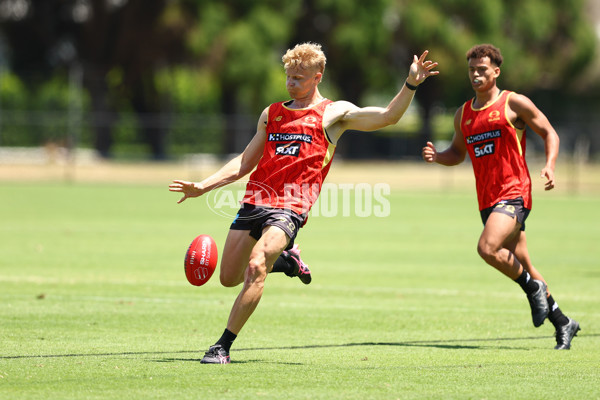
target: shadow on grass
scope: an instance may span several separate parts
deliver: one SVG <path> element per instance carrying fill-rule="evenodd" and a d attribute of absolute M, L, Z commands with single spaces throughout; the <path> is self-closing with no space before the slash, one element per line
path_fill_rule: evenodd
<path fill-rule="evenodd" d="M 268 364 L 287 365 L 303 365 L 305 364 L 294 362 L 285 362 L 279 361 L 267 362 L 263 360 L 247 360 L 245 361 L 231 360 L 231 364 L 250 364 L 259 362 L 264 364 Z M 201 359 L 197 358 L 164 358 L 162 359 L 150 360 L 157 363 L 187 362 L 195 362 L 200 363 Z"/>
<path fill-rule="evenodd" d="M 540 340 L 547 340 L 553 337 L 545 336 L 536 336 L 534 337 L 492 338 L 458 339 L 446 340 L 434 340 L 391 342 L 371 342 L 313 345 L 283 346 L 248 348 L 236 348 L 235 352 L 244 352 L 274 350 L 287 350 L 352 347 L 365 346 L 365 347 L 374 346 L 425 347 L 455 350 L 466 349 L 472 350 L 481 349 L 530 350 L 527 347 L 510 345 L 519 341 Z M 94 353 L 31 355 L 14 355 L 0 356 L 0 360 L 42 358 L 94 357 L 127 356 L 141 356 L 148 355 L 155 356 L 171 354 L 198 354 L 201 350 L 181 350 L 177 351 L 166 351 Z M 192 358 L 165 358 L 156 362 L 192 361 L 200 362 L 200 359 Z M 600 337 L 600 333 L 593 333 L 591 334 L 579 334 L 577 340 L 582 340 L 588 337 Z M 498 342 L 507 344 L 502 346 Z M 490 343 L 486 345 L 476 343 Z"/>

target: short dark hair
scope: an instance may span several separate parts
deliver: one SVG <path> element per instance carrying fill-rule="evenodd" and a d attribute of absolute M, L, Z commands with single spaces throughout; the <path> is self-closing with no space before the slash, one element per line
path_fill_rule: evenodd
<path fill-rule="evenodd" d="M 499 67 L 502 65 L 503 59 L 500 49 L 490 44 L 480 44 L 472 47 L 466 54 L 467 61 L 473 58 L 478 58 L 489 57 L 492 63 Z"/>

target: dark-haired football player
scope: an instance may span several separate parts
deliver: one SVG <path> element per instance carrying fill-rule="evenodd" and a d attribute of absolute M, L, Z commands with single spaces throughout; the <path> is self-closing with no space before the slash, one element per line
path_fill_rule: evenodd
<path fill-rule="evenodd" d="M 525 158 L 525 130 L 527 125 L 543 139 L 545 145 L 546 163 L 541 172 L 541 177 L 546 179 L 545 190 L 554 189 L 555 181 L 554 169 L 559 150 L 559 137 L 546 117 L 526 96 L 498 88 L 497 83 L 503 59 L 499 49 L 489 44 L 473 46 L 467 53 L 468 73 L 475 96 L 458 109 L 454 119 L 455 133 L 449 148 L 439 153 L 431 141 L 422 149 L 422 156 L 426 162 L 452 166 L 461 163 L 468 152 L 473 166 L 480 212 L 484 227 L 477 246 L 478 253 L 487 263 L 518 283 L 526 293 L 531 308 L 534 327 L 541 326 L 547 316 L 556 329 L 556 349 L 569 349 L 573 338 L 580 329 L 578 322 L 565 316 L 548 291 L 544 278 L 532 264 L 527 247 L 525 231 L 525 221 L 532 207 L 531 181 Z"/>

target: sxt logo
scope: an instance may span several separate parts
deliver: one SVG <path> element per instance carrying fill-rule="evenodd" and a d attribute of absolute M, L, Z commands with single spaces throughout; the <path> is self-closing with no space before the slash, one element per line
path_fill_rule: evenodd
<path fill-rule="evenodd" d="M 475 146 L 474 147 L 474 153 L 476 158 L 492 154 L 494 154 L 495 147 L 494 142 L 486 142 L 479 145 Z"/>
<path fill-rule="evenodd" d="M 276 147 L 276 155 L 288 155 L 298 157 L 301 144 L 299 143 L 290 143 L 286 144 L 278 144 Z"/>

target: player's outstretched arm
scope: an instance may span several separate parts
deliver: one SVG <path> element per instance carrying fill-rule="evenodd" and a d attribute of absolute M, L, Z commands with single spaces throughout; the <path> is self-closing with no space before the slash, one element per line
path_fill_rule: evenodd
<path fill-rule="evenodd" d="M 265 109 L 258 121 L 257 132 L 244 151 L 224 165 L 221 169 L 201 182 L 193 182 L 182 180 L 174 180 L 169 186 L 169 191 L 182 193 L 183 195 L 178 202 L 179 204 L 189 198 L 198 197 L 217 187 L 224 186 L 241 178 L 250 172 L 258 163 L 262 157 L 266 135 L 266 124 L 268 116 L 268 109 Z"/>
<path fill-rule="evenodd" d="M 373 131 L 397 123 L 401 118 L 409 106 L 415 94 L 415 90 L 410 89 L 407 84 L 415 88 L 429 77 L 439 74 L 439 71 L 434 70 L 439 64 L 427 59 L 428 51 L 426 50 L 420 57 L 414 56 L 405 85 L 403 85 L 400 91 L 388 105 L 387 107 L 365 107 L 361 108 L 353 105 L 347 102 L 336 102 L 330 106 L 330 110 L 325 116 L 324 125 L 328 132 L 336 131 L 338 138 L 344 130 Z"/>

